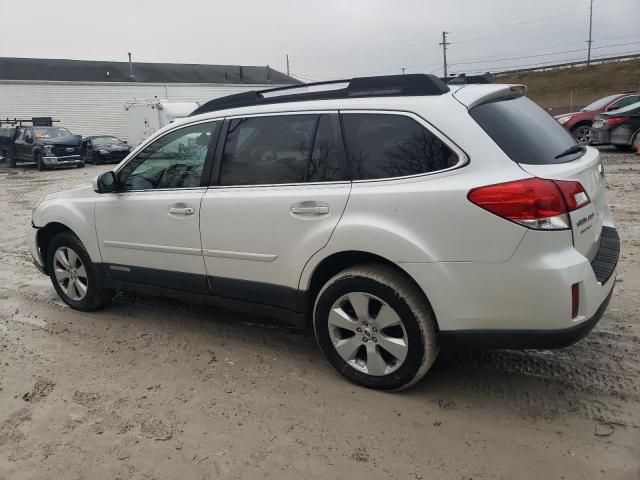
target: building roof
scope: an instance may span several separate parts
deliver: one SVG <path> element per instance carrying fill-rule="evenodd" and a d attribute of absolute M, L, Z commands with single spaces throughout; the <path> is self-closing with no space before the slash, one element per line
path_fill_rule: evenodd
<path fill-rule="evenodd" d="M 128 62 L 55 59 L 18 58 L 0 57 L 0 80 L 110 82 L 175 83 L 258 84 L 290 84 L 301 83 L 295 79 L 269 67 L 255 66 L 189 64 L 159 63 L 145 63 L 133 62 L 133 71 L 134 79 L 130 78 Z"/>

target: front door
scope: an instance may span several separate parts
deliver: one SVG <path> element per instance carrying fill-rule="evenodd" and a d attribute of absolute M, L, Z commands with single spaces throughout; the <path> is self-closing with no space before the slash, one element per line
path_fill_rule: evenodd
<path fill-rule="evenodd" d="M 117 171 L 119 187 L 116 192 L 100 195 L 97 200 L 95 213 L 97 233 L 102 259 L 108 275 L 112 278 L 187 291 L 209 292 L 201 249 L 199 225 L 200 205 L 206 189 L 202 184 L 203 169 L 216 140 L 221 122 L 206 122 L 183 127 L 172 131 L 155 140 Z"/>
<path fill-rule="evenodd" d="M 215 295 L 295 310 L 297 305 L 297 288 L 302 268 L 311 256 L 326 245 L 346 206 L 351 187 L 345 172 L 343 147 L 340 136 L 338 117 L 335 113 L 312 114 L 306 113 L 253 116 L 228 120 L 223 135 L 226 140 L 223 153 L 216 163 L 218 174 L 202 200 L 201 227 L 204 260 Z"/>

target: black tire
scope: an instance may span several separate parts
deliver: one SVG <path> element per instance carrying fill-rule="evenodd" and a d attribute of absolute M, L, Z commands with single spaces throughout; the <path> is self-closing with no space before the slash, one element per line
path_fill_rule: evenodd
<path fill-rule="evenodd" d="M 84 311 L 92 311 L 101 308 L 111 300 L 115 293 L 113 289 L 104 288 L 102 282 L 102 278 L 99 274 L 98 269 L 92 262 L 86 250 L 79 239 L 71 233 L 60 233 L 53 237 L 47 248 L 47 255 L 46 264 L 49 275 L 55 290 L 62 300 L 73 309 Z M 61 246 L 72 250 L 77 254 L 85 268 L 86 274 L 86 295 L 80 301 L 72 299 L 62 288 L 56 278 L 54 262 L 55 253 Z"/>
<path fill-rule="evenodd" d="M 16 166 L 16 160 L 10 152 L 4 150 L 3 155 L 6 159 L 6 163 L 8 168 L 15 168 Z"/>
<path fill-rule="evenodd" d="M 316 337 L 322 351 L 332 365 L 349 380 L 364 387 L 383 390 L 401 390 L 412 386 L 422 378 L 432 365 L 438 354 L 435 317 L 425 296 L 411 281 L 406 275 L 390 266 L 374 264 L 366 264 L 344 270 L 329 280 L 320 291 L 315 302 L 313 314 L 313 324 Z M 377 376 L 360 371 L 345 361 L 335 348 L 330 334 L 329 315 L 334 303 L 348 294 L 361 292 L 378 298 L 392 308 L 399 317 L 406 333 L 407 343 L 407 356 L 397 369 L 390 373 Z M 368 344 L 380 349 L 380 345 Z M 376 334 L 381 336 L 383 328 Z"/>
<path fill-rule="evenodd" d="M 34 159 L 37 165 L 38 170 L 41 171 L 45 170 L 46 169 L 46 165 L 44 163 L 42 159 L 42 155 L 40 152 L 36 152 L 34 156 Z"/>
<path fill-rule="evenodd" d="M 572 135 L 573 135 L 577 142 L 583 145 L 588 145 L 590 141 L 590 126 L 585 124 L 574 127 L 571 131 Z"/>

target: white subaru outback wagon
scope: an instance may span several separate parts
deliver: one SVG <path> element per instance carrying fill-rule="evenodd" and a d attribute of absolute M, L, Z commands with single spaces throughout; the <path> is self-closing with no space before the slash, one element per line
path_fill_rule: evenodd
<path fill-rule="evenodd" d="M 303 85 L 239 94 L 205 103 L 190 116 L 160 130 L 131 153 L 114 170 L 101 174 L 92 185 L 48 195 L 34 208 L 30 245 L 35 264 L 50 277 L 59 296 L 72 308 L 87 312 L 104 306 L 119 289 L 179 296 L 313 326 L 318 343 L 331 364 L 348 379 L 367 387 L 390 390 L 410 387 L 428 371 L 443 344 L 497 348 L 550 348 L 566 346 L 586 335 L 603 315 L 614 286 L 620 244 L 605 197 L 605 176 L 598 150 L 580 145 L 550 116 L 526 97 L 523 85 L 448 84 L 430 75 L 403 75 Z"/>

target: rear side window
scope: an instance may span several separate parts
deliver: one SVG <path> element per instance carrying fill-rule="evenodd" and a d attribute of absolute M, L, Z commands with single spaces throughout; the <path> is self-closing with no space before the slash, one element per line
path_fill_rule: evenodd
<path fill-rule="evenodd" d="M 347 113 L 342 115 L 342 119 L 346 145 L 354 180 L 380 179 L 427 173 L 454 167 L 458 162 L 458 156 L 436 136 L 413 119 L 403 115 L 385 114 Z"/>
<path fill-rule="evenodd" d="M 507 155 L 516 163 L 538 165 L 563 163 L 571 161 L 581 156 L 584 152 L 579 152 L 556 159 L 555 157 L 577 144 L 571 134 L 552 117 L 528 98 L 522 97 L 515 99 L 490 102 L 475 107 L 470 110 L 470 114 L 474 119 Z"/>
<path fill-rule="evenodd" d="M 264 185 L 329 181 L 342 179 L 338 146 L 329 115 L 284 115 L 277 116 L 254 117 L 231 120 L 227 135 L 221 169 L 220 184 L 228 186 L 237 185 Z"/>

